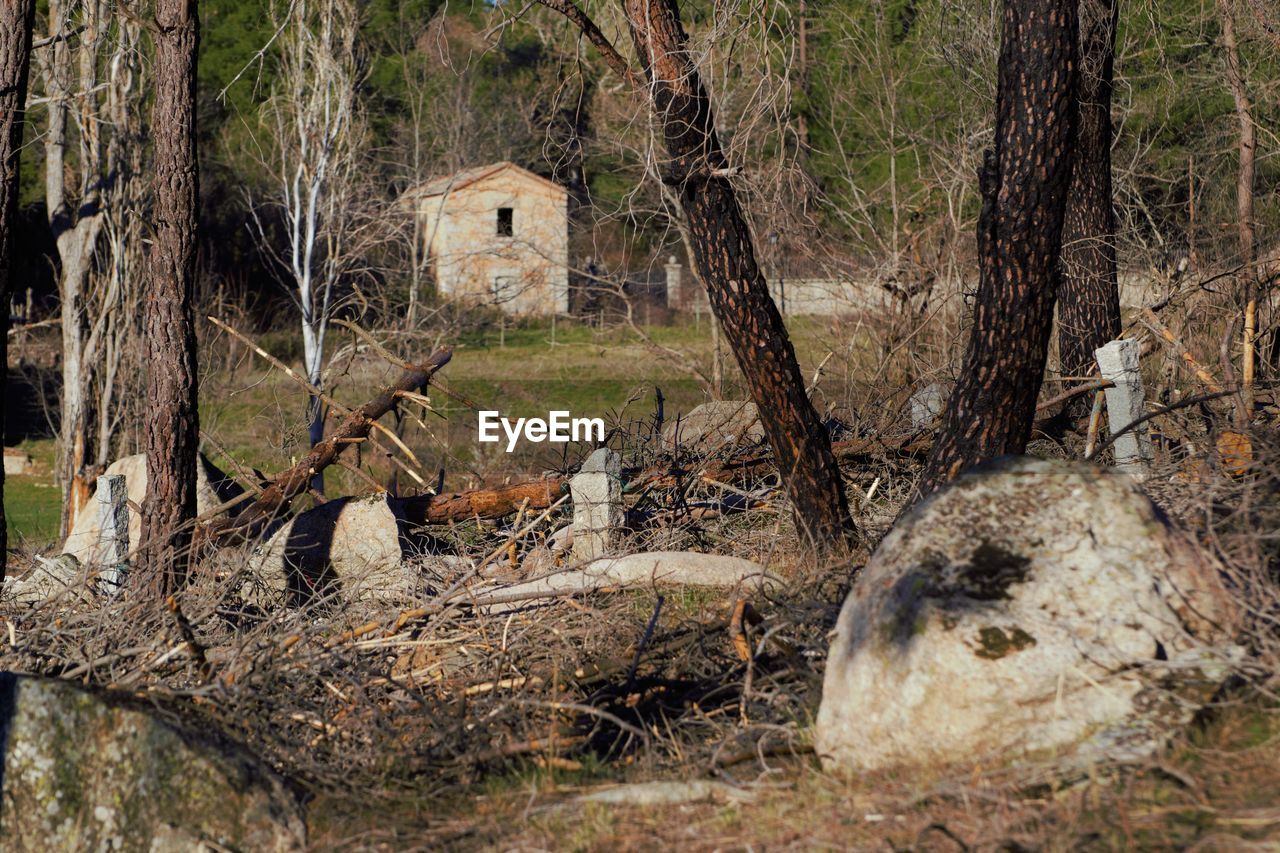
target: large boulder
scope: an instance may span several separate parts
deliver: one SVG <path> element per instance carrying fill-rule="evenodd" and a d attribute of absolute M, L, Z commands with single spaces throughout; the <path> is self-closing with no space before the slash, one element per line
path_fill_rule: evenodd
<path fill-rule="evenodd" d="M 129 850 L 152 851 L 233 850 L 283 851 L 301 849 L 305 843 L 304 812 L 297 795 L 283 780 L 240 747 L 159 719 L 139 705 L 82 690 L 66 682 L 0 673 L 0 847 L 14 850 Z"/>
<path fill-rule="evenodd" d="M 137 454 L 116 460 L 105 470 L 106 475 L 124 475 L 129 505 L 129 545 L 131 551 L 136 549 L 141 539 L 141 519 L 139 511 L 147 492 L 147 474 L 145 454 Z M 62 553 L 76 557 L 82 564 L 97 565 L 102 561 L 101 532 L 96 506 L 92 500 L 79 512 L 63 546 Z M 244 490 L 200 453 L 197 468 L 197 514 L 203 514 L 242 494 Z"/>
<path fill-rule="evenodd" d="M 428 580 L 420 569 L 422 556 L 440 551 L 439 543 L 407 521 L 404 501 L 383 494 L 366 497 L 337 498 L 286 520 L 249 556 L 249 577 L 254 588 L 249 597 L 260 601 L 262 590 L 274 595 L 286 594 L 294 604 L 336 588 L 346 600 L 393 604 L 420 597 Z"/>
<path fill-rule="evenodd" d="M 747 401 L 713 401 L 699 405 L 686 414 L 667 424 L 663 432 L 663 445 L 669 449 L 681 448 L 699 453 L 711 453 L 724 447 L 739 444 L 755 444 L 764 441 L 765 436 L 756 405 Z"/>
<path fill-rule="evenodd" d="M 828 660 L 816 729 L 816 750 L 828 768 L 857 772 L 891 766 L 1045 758 L 1070 753 L 1075 761 L 1135 758 L 1155 748 L 1172 728 L 1187 721 L 1224 677 L 1237 650 L 1231 643 L 1238 615 L 1214 561 L 1171 525 L 1127 476 L 1091 466 L 1007 457 L 966 474 L 916 507 L 886 537 L 854 584 L 841 612 Z"/>

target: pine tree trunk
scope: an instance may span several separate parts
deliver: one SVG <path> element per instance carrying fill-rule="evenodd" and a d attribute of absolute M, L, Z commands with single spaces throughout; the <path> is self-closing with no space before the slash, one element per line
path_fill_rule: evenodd
<path fill-rule="evenodd" d="M 0 438 L 3 437 L 5 420 L 4 401 L 7 394 L 7 341 L 13 260 L 13 233 L 18 203 L 19 166 L 35 7 L 35 0 L 3 0 L 0 4 Z M 0 582 L 5 578 L 7 559 L 7 528 L 2 499 L 0 501 Z M 4 473 L 0 464 L 0 495 L 3 495 Z"/>
<path fill-rule="evenodd" d="M 669 158 L 663 165 L 663 181 L 677 193 L 692 239 L 692 258 L 708 291 L 710 305 L 739 364 L 777 462 L 802 537 L 820 553 L 839 552 L 850 544 L 854 532 L 841 475 L 831 450 L 829 437 L 806 392 L 793 347 L 755 257 L 752 237 L 728 177 L 728 165 L 716 133 L 711 104 L 689 50 L 675 0 L 624 0 L 624 8 L 637 55 L 643 63 L 652 104 Z"/>
<path fill-rule="evenodd" d="M 978 223 L 979 287 L 964 365 L 947 405 L 941 431 L 932 449 L 918 488 L 925 496 L 969 466 L 1001 455 L 1022 453 L 1028 443 L 1052 330 L 1054 303 L 1058 287 L 1062 230 L 1071 175 L 1077 108 L 1076 84 L 1077 22 L 1076 0 L 1005 0 L 998 75 L 995 151 L 987 151 L 979 178 L 983 204 Z"/>
<path fill-rule="evenodd" d="M 1058 328 L 1061 371 L 1066 376 L 1086 376 L 1094 369 L 1094 351 L 1120 335 L 1121 326 L 1116 263 L 1115 228 L 1111 172 L 1113 59 L 1118 8 L 1117 0 L 1080 0 L 1080 27 L 1079 117 L 1074 164 L 1062 237 L 1063 276 L 1058 297 Z M 1077 397 L 1076 409 L 1089 407 L 1089 396 Z"/>
<path fill-rule="evenodd" d="M 196 513 L 196 475 L 198 427 L 196 353 L 192 303 L 196 253 L 198 178 L 195 141 L 195 106 L 198 17 L 196 0 L 157 0 L 154 73 L 156 91 L 151 128 L 155 149 L 154 213 L 155 235 L 150 257 L 148 286 L 144 306 L 144 323 L 147 342 L 147 413 L 144 439 L 147 461 L 148 487 L 142 510 L 141 568 L 146 582 L 169 592 L 185 581 L 191 530 Z"/>

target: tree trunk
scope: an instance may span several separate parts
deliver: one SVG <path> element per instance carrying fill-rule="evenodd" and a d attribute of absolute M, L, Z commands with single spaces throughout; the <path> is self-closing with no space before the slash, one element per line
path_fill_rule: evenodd
<path fill-rule="evenodd" d="M 1254 222 L 1254 188 L 1256 169 L 1256 129 L 1253 117 L 1253 108 L 1246 89 L 1235 30 L 1234 10 L 1230 0 L 1218 0 L 1222 19 L 1222 42 L 1225 53 L 1228 85 L 1232 94 L 1239 127 L 1237 184 L 1236 189 L 1237 225 L 1242 273 L 1238 290 L 1239 301 L 1244 317 L 1244 341 L 1239 419 L 1243 427 L 1251 419 L 1254 406 L 1254 389 L 1257 325 L 1257 272 L 1254 267 L 1256 259 Z"/>
<path fill-rule="evenodd" d="M 946 407 L 943 423 L 919 484 L 919 495 L 926 495 L 970 465 L 1002 455 L 1023 453 L 1030 434 L 1052 330 L 1054 303 L 1058 286 L 1062 229 L 1070 180 L 1077 108 L 1076 88 L 1077 16 L 1075 0 L 1005 0 L 996 110 L 995 150 L 986 152 L 979 178 L 983 204 L 978 223 L 979 284 L 971 331 L 962 371 Z"/>
<path fill-rule="evenodd" d="M 13 243 L 12 238 L 18 202 L 19 168 L 35 6 L 34 0 L 4 0 L 0 5 L 0 447 L 4 430 L 4 399 L 7 395 L 7 341 L 11 287 Z M 0 499 L 0 582 L 5 578 L 7 559 L 7 528 L 2 499 Z M 3 493 L 4 473 L 0 464 L 0 497 Z"/>
<path fill-rule="evenodd" d="M 198 16 L 196 0 L 157 0 L 154 73 L 156 92 L 151 124 L 155 155 L 154 212 L 155 235 L 150 257 L 148 287 L 144 302 L 144 323 L 147 346 L 147 414 L 144 433 L 148 486 L 142 509 L 141 568 L 147 583 L 158 584 L 161 590 L 171 591 L 185 580 L 192 523 L 196 516 L 196 474 L 198 430 L 196 348 L 192 303 L 196 256 L 198 177 L 195 142 L 195 107 Z"/>
<path fill-rule="evenodd" d="M 90 496 L 86 468 L 88 419 L 87 393 L 89 382 L 86 366 L 82 358 L 85 334 L 84 325 L 84 286 L 91 249 L 87 249 L 83 241 L 74 239 L 82 233 L 97 230 L 86 221 L 84 228 L 79 227 L 65 234 L 71 239 L 58 241 L 62 264 L 61 277 L 62 375 L 63 383 L 60 410 L 60 434 L 64 499 L 61 516 L 62 536 L 68 535 L 78 514 L 86 505 Z"/>
<path fill-rule="evenodd" d="M 61 463 L 59 477 L 65 494 L 61 515 L 61 535 L 65 537 L 90 495 L 86 468 L 90 416 L 88 400 L 93 362 L 85 357 L 85 286 L 101 227 L 101 155 L 96 90 L 98 68 L 97 45 L 101 36 L 100 5 L 86 2 L 77 36 L 78 73 L 69 37 L 58 37 L 51 48 L 51 57 L 42 74 L 48 100 L 48 127 L 44 138 L 46 207 L 59 258 L 59 293 L 63 352 L 59 439 Z M 50 35 L 65 36 L 72 28 L 72 9 L 58 0 L 50 0 L 48 18 Z M 78 110 L 78 124 L 84 131 L 77 157 L 68 158 L 67 129 L 71 104 Z M 78 199 L 68 200 L 66 183 L 68 174 L 79 174 Z M 78 90 L 90 94 L 77 98 L 73 96 L 72 74 L 76 74 Z"/>
<path fill-rule="evenodd" d="M 728 164 L 717 137 L 710 100 L 691 56 L 675 0 L 622 0 L 631 35 L 649 83 L 647 87 L 669 158 L 662 166 L 664 182 L 676 192 L 690 231 L 693 260 L 708 291 L 710 304 L 737 359 L 778 464 L 801 537 L 821 553 L 843 550 L 854 537 L 843 482 L 825 428 L 809 399 L 786 328 L 757 263 L 752 238 L 729 178 Z"/>
<path fill-rule="evenodd" d="M 1061 370 L 1065 376 L 1086 376 L 1094 370 L 1094 351 L 1120 335 L 1121 326 L 1116 263 L 1115 228 L 1111 172 L 1113 59 L 1118 9 L 1117 0 L 1081 0 L 1079 7 L 1079 113 L 1073 169 L 1062 236 L 1062 278 L 1058 301 L 1058 328 Z M 1081 396 L 1069 409 L 1083 415 L 1091 401 Z"/>
<path fill-rule="evenodd" d="M 1222 19 L 1222 41 L 1226 60 L 1228 85 L 1232 94 L 1239 125 L 1237 188 L 1237 230 L 1241 254 L 1241 263 L 1250 268 L 1255 259 L 1254 206 L 1254 188 L 1256 168 L 1256 130 L 1253 118 L 1253 110 L 1245 85 L 1235 30 L 1234 11 L 1229 0 L 1219 0 Z M 1248 275 L 1252 277 L 1252 270 L 1248 270 Z"/>
<path fill-rule="evenodd" d="M 304 310 L 303 319 L 304 366 L 308 382 L 316 388 L 323 388 L 323 358 L 324 340 L 327 330 L 327 315 L 318 319 Z M 313 448 L 324 440 L 325 423 L 327 407 L 319 396 L 311 395 L 308 399 L 306 410 L 308 429 L 309 446 Z M 324 495 L 324 476 L 322 471 L 316 470 L 309 487 L 318 494 Z M 305 305 L 310 304 L 311 298 L 309 288 L 303 287 Z M 327 300 L 322 311 L 327 312 Z"/>

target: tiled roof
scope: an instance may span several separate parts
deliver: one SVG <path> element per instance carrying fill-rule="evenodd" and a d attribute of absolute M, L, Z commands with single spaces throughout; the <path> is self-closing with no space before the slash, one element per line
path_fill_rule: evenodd
<path fill-rule="evenodd" d="M 446 176 L 432 179 L 409 189 L 404 194 L 421 197 L 429 197 L 456 191 L 481 181 L 504 170 L 513 169 L 525 177 L 539 182 L 560 192 L 567 192 L 564 187 L 507 161 L 502 161 L 484 166 L 465 169 Z"/>

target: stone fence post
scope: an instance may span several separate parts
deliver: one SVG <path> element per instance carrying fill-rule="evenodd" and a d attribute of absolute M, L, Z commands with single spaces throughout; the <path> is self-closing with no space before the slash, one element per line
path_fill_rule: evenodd
<path fill-rule="evenodd" d="M 1119 339 L 1111 342 L 1096 350 L 1095 355 L 1102 378 L 1113 382 L 1114 386 L 1105 390 L 1109 428 L 1112 435 L 1116 435 L 1143 415 L 1144 393 L 1139 367 L 1140 355 L 1140 342 L 1130 339 Z M 1144 423 L 1115 439 L 1112 446 L 1116 467 L 1140 479 L 1148 474 L 1153 455 L 1147 425 Z"/>
<path fill-rule="evenodd" d="M 129 514 L 126 483 L 126 478 L 121 475 L 104 475 L 97 478 L 96 500 L 99 526 L 99 540 L 101 559 L 100 582 L 105 592 L 116 593 L 122 588 L 128 569 L 127 561 L 129 550 Z"/>

